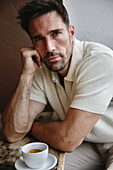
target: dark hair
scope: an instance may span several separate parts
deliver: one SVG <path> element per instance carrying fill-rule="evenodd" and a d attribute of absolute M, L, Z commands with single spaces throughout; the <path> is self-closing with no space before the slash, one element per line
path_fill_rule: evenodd
<path fill-rule="evenodd" d="M 18 10 L 18 14 L 17 19 L 19 19 L 19 22 L 18 22 L 25 31 L 30 35 L 29 28 L 29 22 L 37 17 L 39 17 L 45 14 L 47 14 L 47 13 L 55 10 L 60 16 L 62 20 L 66 25 L 68 28 L 69 26 L 69 19 L 67 11 L 62 2 L 62 0 L 32 0 L 31 2 L 27 2 Z"/>

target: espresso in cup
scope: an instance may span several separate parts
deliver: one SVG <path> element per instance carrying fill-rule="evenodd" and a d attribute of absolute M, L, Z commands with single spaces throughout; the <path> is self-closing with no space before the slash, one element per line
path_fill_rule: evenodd
<path fill-rule="evenodd" d="M 23 160 L 28 167 L 33 168 L 42 168 L 46 162 L 48 157 L 48 145 L 46 143 L 38 142 L 32 142 L 34 143 L 30 143 L 23 146 L 19 148 L 19 150 L 23 158 Z"/>
<path fill-rule="evenodd" d="M 32 150 L 28 151 L 28 153 L 37 153 L 43 151 L 39 149 L 30 149 Z"/>

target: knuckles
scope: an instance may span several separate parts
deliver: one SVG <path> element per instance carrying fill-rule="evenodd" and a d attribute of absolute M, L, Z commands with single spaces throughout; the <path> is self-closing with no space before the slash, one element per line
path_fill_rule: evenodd
<path fill-rule="evenodd" d="M 35 54 L 36 52 L 37 51 L 32 49 L 34 48 L 24 48 L 20 49 L 20 54 L 23 56 L 31 56 Z"/>

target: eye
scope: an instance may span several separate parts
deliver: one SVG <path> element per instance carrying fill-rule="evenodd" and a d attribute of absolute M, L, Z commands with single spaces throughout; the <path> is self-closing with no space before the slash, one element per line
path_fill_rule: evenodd
<path fill-rule="evenodd" d="M 61 33 L 59 31 L 55 31 L 54 33 L 53 31 L 53 36 L 57 36 Z"/>
<path fill-rule="evenodd" d="M 40 36 L 37 36 L 33 38 L 34 42 L 38 42 L 44 38 Z"/>
<path fill-rule="evenodd" d="M 41 40 L 43 38 L 39 37 L 37 37 L 33 40 L 35 40 L 35 42 L 37 42 Z"/>
<path fill-rule="evenodd" d="M 41 40 L 39 38 L 35 38 L 34 41 L 37 42 Z"/>

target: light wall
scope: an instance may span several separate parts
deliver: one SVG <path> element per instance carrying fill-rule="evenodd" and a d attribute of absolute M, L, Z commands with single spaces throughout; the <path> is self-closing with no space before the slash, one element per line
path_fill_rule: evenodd
<path fill-rule="evenodd" d="M 85 40 L 94 41 L 105 44 L 106 45 L 113 49 L 113 0 L 64 0 L 64 4 L 65 4 L 68 10 L 71 22 L 75 27 L 76 32 L 75 35 L 79 40 Z"/>
<path fill-rule="evenodd" d="M 20 27 L 16 22 L 17 10 L 23 3 L 24 2 L 29 1 L 31 0 L 0 0 L 0 112 L 2 112 L 12 95 L 16 87 L 21 71 L 21 63 L 20 56 L 19 52 L 21 47 L 27 47 L 31 46 L 31 43 L 29 38 L 27 35 Z M 71 23 L 75 26 L 76 32 L 75 37 L 81 40 L 87 40 L 100 42 L 106 45 L 107 45 L 113 49 L 113 0 L 64 0 L 64 4 L 65 3 L 70 15 Z"/>

